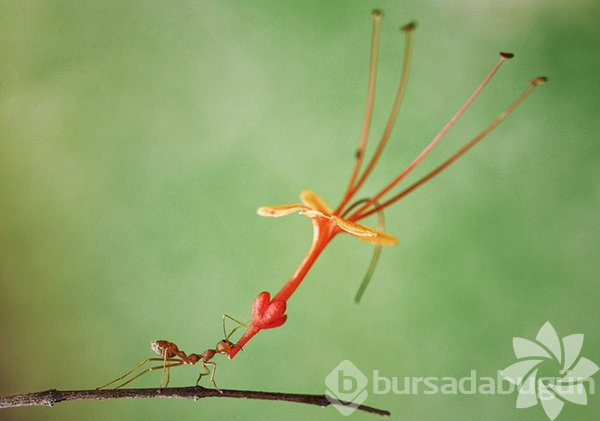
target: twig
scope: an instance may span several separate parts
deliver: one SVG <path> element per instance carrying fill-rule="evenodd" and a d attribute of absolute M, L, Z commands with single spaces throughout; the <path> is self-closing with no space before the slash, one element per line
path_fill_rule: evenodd
<path fill-rule="evenodd" d="M 224 389 L 220 392 L 214 389 L 210 389 L 199 387 L 181 387 L 157 389 L 155 388 L 133 389 L 85 390 L 61 391 L 54 389 L 33 393 L 0 397 L 0 409 L 28 406 L 52 406 L 63 401 L 80 400 L 97 400 L 131 398 L 169 398 L 192 399 L 196 401 L 203 398 L 230 398 L 264 400 L 290 402 L 326 407 L 332 404 L 325 395 L 299 394 L 276 392 L 237 390 L 228 390 Z M 390 416 L 390 412 L 368 406 L 350 403 L 345 406 L 353 406 L 357 410 L 385 417 Z"/>

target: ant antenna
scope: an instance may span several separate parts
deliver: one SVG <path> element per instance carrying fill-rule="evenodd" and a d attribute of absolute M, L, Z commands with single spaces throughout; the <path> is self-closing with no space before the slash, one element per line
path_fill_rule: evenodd
<path fill-rule="evenodd" d="M 245 323 L 238 320 L 234 318 L 227 314 L 223 314 L 222 319 L 222 323 L 224 339 L 228 341 L 229 341 L 230 338 L 235 332 L 243 327 L 248 327 L 250 323 Z M 228 319 L 232 321 L 238 325 L 235 327 L 227 334 L 226 329 L 226 319 Z"/>

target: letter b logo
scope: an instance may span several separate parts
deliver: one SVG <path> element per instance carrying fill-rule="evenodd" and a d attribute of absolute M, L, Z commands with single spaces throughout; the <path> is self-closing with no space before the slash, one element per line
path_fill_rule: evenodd
<path fill-rule="evenodd" d="M 356 407 L 364 402 L 368 396 L 367 390 L 364 390 L 367 385 L 368 381 L 366 377 L 351 361 L 345 360 L 340 363 L 325 379 L 325 383 L 328 389 L 326 392 L 326 397 L 342 415 L 350 415 L 356 408 Z"/>
<path fill-rule="evenodd" d="M 357 379 L 352 376 L 348 376 L 342 371 L 338 371 L 338 393 L 351 394 L 356 391 L 357 383 Z"/>

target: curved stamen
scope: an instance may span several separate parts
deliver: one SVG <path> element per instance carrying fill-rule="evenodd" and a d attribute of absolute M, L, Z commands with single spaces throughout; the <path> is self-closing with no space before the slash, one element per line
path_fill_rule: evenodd
<path fill-rule="evenodd" d="M 356 293 L 354 300 L 357 305 L 359 303 L 371 280 L 378 263 L 381 253 L 383 247 L 380 245 L 375 245 L 373 253 L 369 265 Z M 378 212 L 378 230 L 385 231 L 385 220 L 383 211 L 382 210 Z M 349 213 L 356 207 L 363 203 L 367 202 L 369 199 L 365 198 L 355 202 L 345 211 L 345 215 Z"/>
<path fill-rule="evenodd" d="M 412 59 L 413 31 L 416 27 L 416 23 L 412 22 L 400 28 L 406 33 L 404 57 L 401 75 L 394 103 L 383 134 L 376 150 L 365 171 L 358 181 L 354 184 L 359 168 L 362 163 L 366 145 L 366 137 L 358 152 L 357 161 L 351 182 L 344 198 L 336 210 L 336 213 L 341 212 L 344 207 L 358 191 L 374 168 L 391 134 L 401 106 L 407 86 L 410 67 Z"/>
<path fill-rule="evenodd" d="M 536 86 L 542 85 L 547 81 L 547 77 L 537 77 L 530 84 L 516 100 L 491 123 L 468 143 L 460 149 L 446 161 L 410 186 L 395 196 L 365 213 L 355 218 L 356 221 L 367 217 L 374 213 L 379 212 L 396 202 L 416 189 L 434 177 L 457 160 L 479 142 L 516 109 L 531 93 Z"/>
<path fill-rule="evenodd" d="M 372 14 L 373 20 L 373 25 L 371 45 L 371 52 L 369 70 L 367 96 L 367 101 L 362 132 L 358 149 L 356 153 L 355 165 L 344 197 L 342 203 L 344 204 L 350 199 L 353 185 L 357 177 L 361 167 L 368 138 L 372 119 L 374 105 L 377 68 L 377 60 L 379 47 L 380 23 L 382 15 L 381 11 L 375 9 Z"/>
<path fill-rule="evenodd" d="M 510 53 L 500 53 L 500 59 L 484 79 L 467 100 L 454 115 L 442 129 L 426 147 L 413 161 L 406 169 L 383 189 L 372 198 L 369 202 L 365 204 L 354 214 L 352 218 L 361 218 L 361 213 L 365 211 L 394 187 L 408 175 L 433 149 L 444 137 L 466 111 L 468 108 L 487 85 L 506 60 L 514 56 Z"/>

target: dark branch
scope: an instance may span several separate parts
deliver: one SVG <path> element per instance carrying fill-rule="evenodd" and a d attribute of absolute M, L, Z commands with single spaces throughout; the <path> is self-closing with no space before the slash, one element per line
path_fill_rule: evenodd
<path fill-rule="evenodd" d="M 199 387 L 183 387 L 156 389 L 157 388 L 131 389 L 87 390 L 61 391 L 53 389 L 41 392 L 10 396 L 0 397 L 0 409 L 27 406 L 52 406 L 63 401 L 78 400 L 97 400 L 131 398 L 171 398 L 192 399 L 196 401 L 203 398 L 230 398 L 264 400 L 290 402 L 326 407 L 333 404 L 323 395 L 298 394 L 275 392 L 236 390 L 224 390 L 220 392 L 214 389 L 208 389 Z M 354 406 L 357 410 L 381 416 L 391 416 L 389 411 L 379 409 L 363 405 L 356 405 L 351 403 L 347 406 Z"/>

